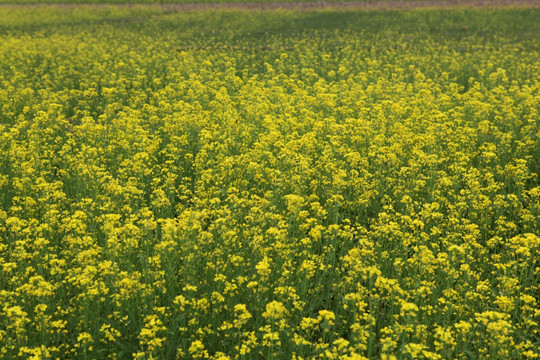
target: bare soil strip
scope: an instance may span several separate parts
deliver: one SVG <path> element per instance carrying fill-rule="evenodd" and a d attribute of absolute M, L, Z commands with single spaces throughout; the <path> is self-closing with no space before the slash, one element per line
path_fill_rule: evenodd
<path fill-rule="evenodd" d="M 305 11 L 323 9 L 368 10 L 404 10 L 423 9 L 478 8 L 521 7 L 536 8 L 540 8 L 540 0 L 427 0 L 411 1 L 407 0 L 397 1 L 389 0 L 391 1 L 353 1 L 333 2 L 315 1 L 317 2 L 249 3 L 200 3 L 194 4 L 166 3 L 160 4 L 156 3 L 148 4 L 0 4 L 0 7 L 23 7 L 32 8 L 51 7 L 66 8 L 91 7 L 97 8 L 110 6 L 128 8 L 137 7 L 160 8 L 166 11 L 186 11 L 220 9 L 265 10 L 276 10 L 280 9 L 301 10 Z"/>

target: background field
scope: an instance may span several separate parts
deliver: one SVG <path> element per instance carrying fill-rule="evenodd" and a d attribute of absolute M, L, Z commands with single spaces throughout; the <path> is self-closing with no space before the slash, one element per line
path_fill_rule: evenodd
<path fill-rule="evenodd" d="M 319 7 L 330 6 L 337 6 L 349 4 L 356 4 L 358 7 L 375 6 L 382 4 L 394 5 L 400 7 L 405 4 L 409 4 L 413 6 L 421 6 L 427 4 L 436 4 L 444 6 L 460 4 L 464 6 L 471 5 L 481 6 L 500 5 L 516 5 L 525 4 L 531 7 L 538 7 L 537 1 L 533 0 L 327 0 L 323 1 L 303 0 L 243 0 L 110 0 L 106 1 L 100 0 L 0 0 L 0 4 L 24 5 L 27 4 L 40 5 L 54 4 L 67 5 L 71 4 L 88 5 L 121 4 L 121 5 L 140 4 L 160 5 L 183 4 L 243 4 L 264 4 L 268 5 L 277 4 L 281 4 L 284 6 L 302 3 L 314 5 Z"/>
<path fill-rule="evenodd" d="M 123 359 L 205 358 L 446 359 L 532 359 L 540 356 L 540 185 L 540 62 L 540 12 L 530 9 L 375 12 L 349 11 L 198 11 L 172 14 L 159 8 L 0 9 L 0 351 L 0 358 Z"/>
<path fill-rule="evenodd" d="M 208 3 L 283 3 L 292 2 L 289 0 L 258 0 L 254 1 L 244 0 L 172 0 L 161 1 L 157 0 L 110 0 L 106 1 L 100 0 L 0 0 L 0 4 L 166 4 L 183 3 L 187 4 Z M 354 0 L 328 0 L 327 3 L 349 2 Z M 376 0 L 373 2 L 389 2 L 393 0 Z M 312 2 L 312 0 L 298 0 L 297 2 Z M 415 1 L 413 0 L 403 0 L 406 1 Z M 426 0 L 429 1 L 437 1 L 435 0 Z"/>

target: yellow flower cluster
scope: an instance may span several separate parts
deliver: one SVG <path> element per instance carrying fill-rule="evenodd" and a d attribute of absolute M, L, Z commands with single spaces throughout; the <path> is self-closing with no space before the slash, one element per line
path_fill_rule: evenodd
<path fill-rule="evenodd" d="M 538 11 L 529 9 L 384 12 L 202 11 L 171 13 L 152 8 L 0 8 L 0 359 L 536 359 L 540 354 L 540 84 Z"/>

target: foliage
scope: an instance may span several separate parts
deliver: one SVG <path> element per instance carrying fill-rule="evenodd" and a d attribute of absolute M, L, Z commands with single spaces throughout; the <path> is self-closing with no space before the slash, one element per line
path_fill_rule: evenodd
<path fill-rule="evenodd" d="M 508 10 L 381 12 L 260 12 L 222 11 L 167 14 L 153 9 L 1 9 L 0 16 L 0 359 L 47 359 L 199 359 L 325 358 L 330 359 L 481 359 L 536 358 L 540 355 L 540 185 L 540 80 L 538 10 Z"/>

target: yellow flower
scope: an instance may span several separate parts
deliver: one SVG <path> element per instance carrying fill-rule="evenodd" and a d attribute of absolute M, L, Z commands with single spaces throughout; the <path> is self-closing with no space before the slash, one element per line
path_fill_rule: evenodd
<path fill-rule="evenodd" d="M 265 257 L 264 256 L 263 260 L 259 261 L 256 266 L 255 269 L 256 267 L 257 272 L 263 279 L 268 277 L 270 275 L 271 271 L 270 262 L 269 258 Z"/>
<path fill-rule="evenodd" d="M 418 308 L 414 303 L 404 302 L 403 302 L 401 306 L 401 308 L 400 315 L 404 317 L 407 316 L 412 317 L 416 317 L 417 314 L 419 309 Z"/>
<path fill-rule="evenodd" d="M 281 302 L 277 301 L 273 301 L 267 304 L 266 303 L 266 308 L 265 312 L 263 312 L 262 316 L 270 320 L 277 320 L 281 319 L 287 314 L 287 310 L 283 304 Z"/>
<path fill-rule="evenodd" d="M 189 352 L 194 359 L 198 359 L 207 358 L 208 356 L 208 352 L 205 348 L 204 344 L 199 340 L 194 340 L 191 344 L 189 348 Z"/>
<path fill-rule="evenodd" d="M 247 322 L 252 316 L 247 309 L 246 305 L 244 304 L 236 304 L 234 308 L 235 316 L 234 325 L 236 328 L 240 328 L 247 323 Z"/>

